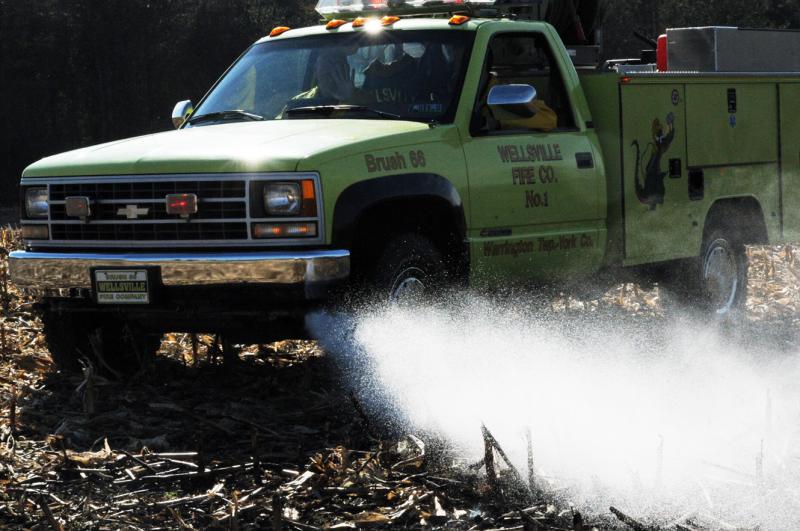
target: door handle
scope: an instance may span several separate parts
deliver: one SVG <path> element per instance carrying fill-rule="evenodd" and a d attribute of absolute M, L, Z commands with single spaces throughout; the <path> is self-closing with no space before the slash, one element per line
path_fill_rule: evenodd
<path fill-rule="evenodd" d="M 582 152 L 575 155 L 578 169 L 589 169 L 594 168 L 594 162 L 592 153 L 588 152 Z"/>

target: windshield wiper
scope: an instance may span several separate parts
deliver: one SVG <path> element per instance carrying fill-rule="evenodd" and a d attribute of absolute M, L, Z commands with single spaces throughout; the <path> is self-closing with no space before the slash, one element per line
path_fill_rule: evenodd
<path fill-rule="evenodd" d="M 247 112 L 243 110 L 224 110 L 226 111 L 221 111 L 198 115 L 189 119 L 188 124 L 192 125 L 203 122 L 214 121 L 245 120 L 246 121 L 260 121 L 264 120 L 264 117 L 259 115 Z"/>
<path fill-rule="evenodd" d="M 400 115 L 374 109 L 366 106 L 354 105 L 319 105 L 315 106 L 307 106 L 291 108 L 285 111 L 287 115 L 298 114 L 321 114 L 325 116 L 329 116 L 336 112 L 344 112 L 367 113 L 387 119 L 401 119 Z"/>

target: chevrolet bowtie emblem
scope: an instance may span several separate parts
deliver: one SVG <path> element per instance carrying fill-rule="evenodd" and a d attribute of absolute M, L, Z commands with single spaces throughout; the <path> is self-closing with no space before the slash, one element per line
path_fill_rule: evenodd
<path fill-rule="evenodd" d="M 149 208 L 140 208 L 136 205 L 125 205 L 127 207 L 118 209 L 117 214 L 119 216 L 123 216 L 130 220 L 134 220 L 139 218 L 141 216 L 145 216 L 149 214 Z"/>

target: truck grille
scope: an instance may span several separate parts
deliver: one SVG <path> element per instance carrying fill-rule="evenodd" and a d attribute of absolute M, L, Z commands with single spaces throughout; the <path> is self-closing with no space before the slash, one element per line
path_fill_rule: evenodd
<path fill-rule="evenodd" d="M 143 182 L 112 182 L 108 183 L 94 182 L 67 184 L 50 184 L 50 201 L 62 201 L 71 196 L 88 196 L 97 201 L 120 200 L 155 200 L 162 201 L 167 194 L 184 193 L 193 193 L 202 199 L 240 199 L 244 201 L 246 194 L 246 185 L 244 181 L 165 181 Z"/>
<path fill-rule="evenodd" d="M 59 184 L 50 184 L 50 199 L 51 239 L 63 241 L 140 241 L 144 242 L 167 241 L 248 240 L 246 181 L 225 180 L 193 181 L 159 181 L 146 182 L 94 182 Z M 165 199 L 168 194 L 183 194 L 196 194 L 199 201 L 198 212 L 190 222 L 167 213 Z M 64 202 L 67 197 L 84 196 L 90 198 L 93 212 L 90 223 L 84 223 L 67 216 Z M 120 211 L 130 207 L 138 211 L 133 220 Z"/>
<path fill-rule="evenodd" d="M 317 216 L 295 220 L 317 223 L 319 237 L 278 240 L 256 240 L 251 235 L 251 226 L 255 223 L 285 222 L 290 220 L 265 217 L 261 203 L 261 188 L 265 182 L 298 179 L 297 174 L 227 174 L 223 177 L 213 175 L 168 175 L 35 179 L 23 179 L 23 186 L 47 186 L 49 195 L 49 217 L 47 221 L 23 220 L 24 224 L 48 224 L 50 239 L 30 242 L 33 247 L 88 247 L 92 248 L 179 247 L 211 247 L 301 245 L 318 244 L 324 240 L 323 220 L 319 178 L 314 174 L 303 176 L 316 182 Z M 166 197 L 172 194 L 195 194 L 198 200 L 197 212 L 188 219 L 167 212 Z M 88 197 L 92 214 L 85 220 L 66 215 L 66 200 L 70 197 Z"/>

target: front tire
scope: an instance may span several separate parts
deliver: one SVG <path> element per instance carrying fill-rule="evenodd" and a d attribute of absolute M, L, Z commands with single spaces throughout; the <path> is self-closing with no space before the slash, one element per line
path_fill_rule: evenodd
<path fill-rule="evenodd" d="M 430 298 L 443 289 L 447 277 L 445 264 L 441 253 L 431 240 L 419 234 L 413 233 L 406 233 L 393 238 L 386 246 L 376 262 L 370 280 L 370 288 L 376 300 L 394 303 L 416 302 L 423 298 Z"/>
<path fill-rule="evenodd" d="M 76 315 L 60 313 L 48 309 L 43 311 L 41 318 L 43 325 L 43 335 L 52 359 L 57 369 L 66 372 L 79 372 L 81 368 L 79 360 L 84 357 L 91 358 L 91 345 L 89 339 L 91 324 L 87 320 Z"/>

